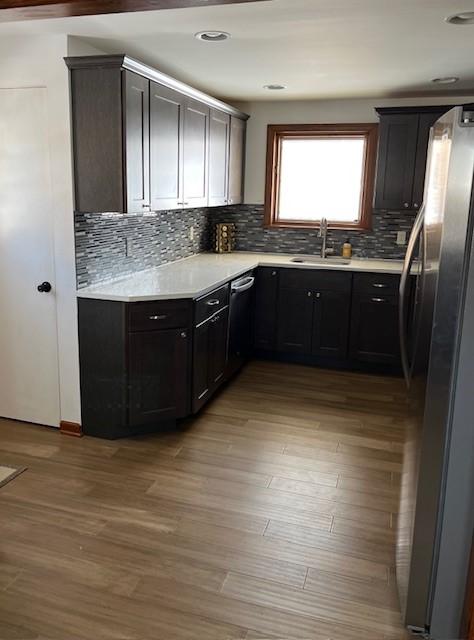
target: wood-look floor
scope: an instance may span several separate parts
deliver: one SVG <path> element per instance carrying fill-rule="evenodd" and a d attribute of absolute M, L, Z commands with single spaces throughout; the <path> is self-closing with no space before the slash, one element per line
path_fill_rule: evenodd
<path fill-rule="evenodd" d="M 395 528 L 406 404 L 401 379 L 313 369 L 294 365 L 253 362 L 198 416 L 176 432 L 118 441 L 68 437 L 50 429 L 0 419 L 0 464 L 27 465 L 29 470 L 0 490 L 0 640 L 68 639 L 187 640 L 302 638 L 314 640 L 400 640 L 403 636 L 393 575 Z"/>

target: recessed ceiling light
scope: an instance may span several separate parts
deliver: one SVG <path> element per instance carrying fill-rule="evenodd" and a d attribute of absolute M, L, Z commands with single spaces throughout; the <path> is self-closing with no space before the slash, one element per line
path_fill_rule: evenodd
<path fill-rule="evenodd" d="M 286 86 L 279 84 L 267 84 L 269 85 L 264 85 L 264 89 L 272 91 L 277 91 L 286 89 Z"/>
<path fill-rule="evenodd" d="M 466 11 L 468 12 L 463 12 L 450 16 L 446 18 L 446 22 L 456 25 L 470 25 L 474 24 L 474 11 Z"/>
<path fill-rule="evenodd" d="M 229 33 L 221 31 L 202 31 L 195 34 L 195 37 L 200 40 L 207 42 L 221 42 L 226 40 L 230 38 L 231 36 Z"/>
<path fill-rule="evenodd" d="M 458 77 L 451 76 L 453 77 L 443 77 L 435 78 L 430 82 L 437 84 L 453 84 L 459 81 Z"/>

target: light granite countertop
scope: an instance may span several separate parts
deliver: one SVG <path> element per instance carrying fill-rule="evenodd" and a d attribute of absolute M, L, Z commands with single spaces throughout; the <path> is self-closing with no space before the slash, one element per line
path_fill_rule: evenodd
<path fill-rule="evenodd" d="M 217 287 L 259 266 L 277 267 L 289 267 L 297 269 L 316 269 L 398 274 L 402 272 L 403 261 L 397 260 L 352 259 L 348 264 L 333 264 L 293 263 L 292 259 L 306 257 L 293 255 L 262 253 L 235 252 L 228 254 L 216 254 L 204 253 L 105 282 L 86 287 L 78 290 L 77 297 L 82 298 L 130 302 L 166 299 L 197 298 L 211 291 Z"/>

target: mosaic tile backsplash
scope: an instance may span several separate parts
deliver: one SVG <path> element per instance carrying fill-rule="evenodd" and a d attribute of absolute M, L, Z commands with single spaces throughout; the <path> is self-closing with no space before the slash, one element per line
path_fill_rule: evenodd
<path fill-rule="evenodd" d="M 263 227 L 264 210 L 263 205 L 236 205 L 212 210 L 212 222 L 234 222 L 236 226 L 236 250 L 280 253 L 314 254 L 321 250 L 321 239 L 317 238 L 318 230 L 270 229 Z M 397 231 L 407 231 L 407 240 L 417 213 L 374 211 L 372 221 L 373 228 L 369 231 L 328 230 L 328 247 L 334 247 L 336 253 L 340 255 L 342 251 L 342 245 L 349 236 L 353 250 L 353 255 L 357 257 L 399 259 L 404 257 L 407 248 L 396 244 Z"/>
<path fill-rule="evenodd" d="M 317 237 L 317 230 L 267 229 L 263 227 L 264 205 L 235 205 L 230 207 L 164 211 L 151 214 L 132 215 L 114 214 L 75 214 L 77 287 L 81 288 L 108 279 L 124 275 L 210 250 L 213 223 L 231 221 L 236 224 L 236 250 L 279 253 L 314 254 L 320 250 L 320 241 Z M 373 230 L 365 232 L 329 231 L 328 236 L 328 247 L 334 246 L 336 253 L 340 254 L 343 241 L 350 237 L 354 256 L 397 259 L 404 258 L 405 247 L 396 245 L 396 231 L 406 231 L 408 235 L 414 221 L 414 214 L 408 213 L 373 211 Z M 193 239 L 190 239 L 190 227 L 194 228 Z"/>
<path fill-rule="evenodd" d="M 208 213 L 209 209 L 191 209 L 166 211 L 136 215 L 89 213 L 75 213 L 76 272 L 78 289 L 104 280 L 125 275 L 199 253 L 208 250 L 210 233 Z M 190 227 L 194 227 L 194 237 L 190 239 Z"/>

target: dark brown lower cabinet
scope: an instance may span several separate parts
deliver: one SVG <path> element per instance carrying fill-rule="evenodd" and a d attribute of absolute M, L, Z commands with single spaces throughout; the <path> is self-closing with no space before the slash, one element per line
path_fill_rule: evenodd
<path fill-rule="evenodd" d="M 306 354 L 311 352 L 313 314 L 313 292 L 306 289 L 286 288 L 281 288 L 279 292 L 279 299 L 277 307 L 277 349 L 282 352 Z"/>
<path fill-rule="evenodd" d="M 355 292 L 352 303 L 352 317 L 350 343 L 350 354 L 351 358 L 359 361 L 395 365 L 400 365 L 398 315 L 398 296 Z"/>
<path fill-rule="evenodd" d="M 255 313 L 254 344 L 257 349 L 268 350 L 275 350 L 277 337 L 277 317 L 276 313 L 278 296 L 279 270 L 268 267 L 261 267 L 256 271 L 255 302 Z"/>
<path fill-rule="evenodd" d="M 225 307 L 195 328 L 193 342 L 193 375 L 192 408 L 193 412 L 197 412 L 207 401 L 223 381 L 227 362 L 228 330 L 228 307 Z"/>
<path fill-rule="evenodd" d="M 350 295 L 346 292 L 323 290 L 314 294 L 314 305 L 312 347 L 312 355 L 317 356 L 343 359 L 347 357 L 348 346 L 350 311 Z"/>
<path fill-rule="evenodd" d="M 188 355 L 189 333 L 185 328 L 163 330 L 145 331 L 129 334 L 129 420 L 131 425 L 137 425 L 184 417 L 188 412 L 188 396 L 189 360 Z"/>

